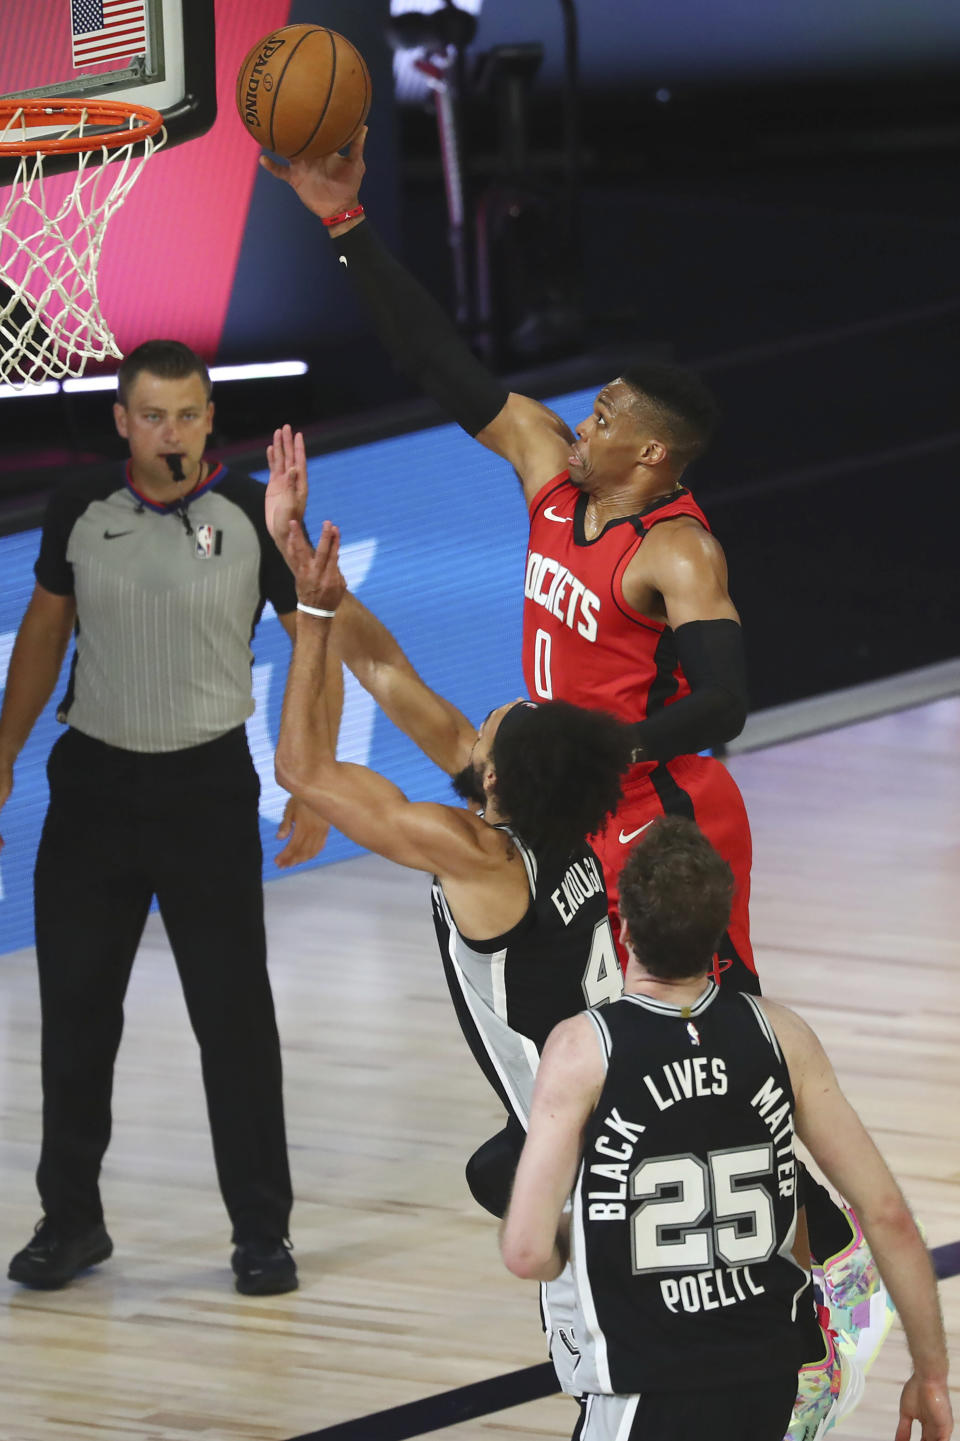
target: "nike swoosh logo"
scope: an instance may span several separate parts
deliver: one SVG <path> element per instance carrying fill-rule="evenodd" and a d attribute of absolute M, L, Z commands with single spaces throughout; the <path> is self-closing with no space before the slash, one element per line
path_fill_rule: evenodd
<path fill-rule="evenodd" d="M 627 844 L 638 836 L 653 823 L 652 819 L 636 830 L 628 834 L 621 830 L 619 835 L 619 839 L 622 844 Z"/>
<path fill-rule="evenodd" d="M 558 515 L 554 511 L 554 507 L 550 506 L 544 510 L 544 517 L 552 521 L 559 523 L 569 523 L 571 518 Z"/>
<path fill-rule="evenodd" d="M 122 537 L 133 533 L 132 531 L 120 532 L 110 532 L 106 529 L 103 533 L 103 538 L 107 540 Z"/>

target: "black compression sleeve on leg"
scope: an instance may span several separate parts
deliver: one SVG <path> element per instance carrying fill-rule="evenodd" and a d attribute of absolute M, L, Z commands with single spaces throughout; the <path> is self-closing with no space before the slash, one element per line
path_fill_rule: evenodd
<path fill-rule="evenodd" d="M 459 424 L 473 437 L 486 427 L 506 404 L 509 392 L 476 358 L 440 305 L 387 249 L 368 220 L 333 239 L 340 258 L 361 295 L 377 333 L 398 369 L 415 381 Z"/>
<path fill-rule="evenodd" d="M 465 1172 L 468 1185 L 475 1200 L 485 1209 L 498 1218 L 502 1218 L 506 1212 L 525 1135 L 522 1125 L 512 1115 L 503 1129 L 480 1146 L 467 1162 Z"/>
<path fill-rule="evenodd" d="M 748 706 L 742 632 L 739 624 L 731 618 L 688 622 L 679 626 L 674 633 L 678 659 L 691 688 L 692 693 L 633 726 L 636 745 L 635 760 L 666 760 L 678 755 L 695 753 L 734 738 L 743 728 Z"/>

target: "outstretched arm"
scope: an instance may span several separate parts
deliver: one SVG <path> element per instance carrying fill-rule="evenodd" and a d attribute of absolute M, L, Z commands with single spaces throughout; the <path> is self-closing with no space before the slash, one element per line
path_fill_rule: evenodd
<path fill-rule="evenodd" d="M 275 855 L 275 864 L 280 868 L 289 868 L 317 856 L 327 842 L 330 824 L 308 805 L 291 795 L 286 804 L 281 822 L 276 834 L 278 840 L 286 840 L 286 845 Z M 339 732 L 343 703 L 343 680 L 342 667 L 334 654 L 328 653 L 324 683 L 324 695 L 330 734 L 334 745 Z M 277 616 L 293 644 L 295 640 L 297 611 Z"/>
<path fill-rule="evenodd" d="M 369 222 L 360 217 L 328 227 L 340 259 L 353 280 L 379 336 L 397 368 L 408 375 L 471 435 L 510 463 L 520 476 L 528 503 L 542 486 L 566 467 L 572 435 L 565 423 L 546 407 L 528 397 L 508 393 L 473 354 L 441 307 L 384 246 Z M 262 155 L 262 167 L 291 186 L 308 209 L 323 220 L 356 208 L 363 172 L 364 129 L 346 154 L 280 164 Z"/>
<path fill-rule="evenodd" d="M 474 875 L 483 864 L 496 832 L 467 811 L 440 805 L 411 803 L 391 781 L 367 767 L 337 762 L 325 694 L 330 624 L 346 590 L 337 562 L 339 533 L 326 521 L 316 552 L 312 551 L 298 522 L 291 520 L 285 553 L 294 573 L 300 602 L 330 614 L 314 615 L 298 610 L 296 640 L 288 677 L 275 764 L 278 783 L 357 843 L 400 864 L 454 878 Z"/>
<path fill-rule="evenodd" d="M 831 1065 L 816 1035 L 794 1012 L 766 1000 L 763 1004 L 785 1053 L 794 1090 L 796 1131 L 830 1181 L 853 1206 L 903 1325 L 915 1369 L 903 1392 L 896 1441 L 909 1441 L 913 1420 L 922 1423 L 922 1441 L 947 1441 L 953 1430 L 947 1383 L 948 1359 L 935 1279 L 928 1251 L 896 1182 L 858 1116 L 841 1091 Z"/>
<path fill-rule="evenodd" d="M 449 775 L 455 775 L 468 763 L 478 731 L 457 708 L 426 685 L 391 634 L 372 612 L 353 596 L 347 594 L 339 608 L 333 639 L 345 663 L 394 724 L 412 739 L 429 758 Z"/>
<path fill-rule="evenodd" d="M 329 643 L 330 659 L 324 685 L 327 702 L 342 705 L 341 658 L 398 729 L 403 730 L 440 768 L 453 776 L 467 764 L 476 736 L 476 727 L 454 706 L 425 684 L 387 628 L 356 598 L 345 592 L 338 602 L 337 618 Z M 267 452 L 270 474 L 266 497 L 267 523 L 281 552 L 290 564 L 289 542 L 291 522 L 302 528 L 308 493 L 304 439 L 287 425 L 277 430 Z M 330 717 L 334 736 L 338 727 Z"/>

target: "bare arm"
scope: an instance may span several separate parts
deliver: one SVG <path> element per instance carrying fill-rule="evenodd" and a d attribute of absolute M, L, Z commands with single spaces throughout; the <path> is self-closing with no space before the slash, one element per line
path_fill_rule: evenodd
<path fill-rule="evenodd" d="M 477 734 L 476 728 L 457 708 L 425 684 L 387 628 L 356 598 L 347 593 L 338 609 L 333 638 L 345 663 L 395 725 L 407 734 L 432 761 L 450 775 L 456 774 L 468 763 Z"/>
<path fill-rule="evenodd" d="M 497 832 L 467 811 L 440 805 L 411 803 L 391 781 L 367 767 L 337 762 L 325 694 L 331 620 L 298 612 L 296 640 L 288 677 L 275 765 L 278 782 L 354 841 L 400 864 L 452 878 L 474 877 L 503 862 L 503 839 Z M 346 588 L 337 566 L 338 532 L 327 521 L 314 555 L 296 521 L 292 521 L 286 551 L 304 602 L 321 609 L 336 610 Z"/>
<path fill-rule="evenodd" d="M 76 608 L 74 597 L 57 595 L 37 584 L 20 625 L 10 661 L 0 722 L 0 809 L 12 791 L 14 763 L 51 695 L 57 680 L 75 620 Z"/>
<path fill-rule="evenodd" d="M 454 775 L 468 762 L 477 730 L 461 712 L 424 683 L 386 627 L 356 598 L 346 594 L 338 602 L 338 612 L 329 646 L 333 663 L 328 666 L 324 687 L 328 696 L 338 687 L 339 704 L 342 708 L 341 658 L 390 719 L 448 774 Z M 289 538 L 291 521 L 302 525 L 307 499 L 306 459 L 303 437 L 288 425 L 277 430 L 267 452 L 270 474 L 265 503 L 268 528 L 289 564 Z M 296 611 L 287 618 L 281 617 L 292 636 L 296 633 Z M 330 718 L 336 735 L 337 724 Z"/>
<path fill-rule="evenodd" d="M 694 518 L 682 517 L 653 527 L 626 570 L 623 582 L 624 597 L 633 608 L 655 619 L 665 620 L 674 631 L 687 622 L 718 619 L 740 620 L 729 594 L 726 559 L 720 543 Z"/>
<path fill-rule="evenodd" d="M 569 1256 L 568 1229 L 562 1222 L 563 1208 L 573 1188 L 580 1160 L 584 1127 L 595 1106 L 603 1085 L 604 1069 L 596 1034 L 590 1021 L 581 1014 L 562 1022 L 551 1032 L 540 1061 L 531 1106 L 527 1136 L 516 1173 L 510 1203 L 500 1231 L 501 1251 L 506 1268 L 525 1279 L 550 1280 L 559 1276 Z"/>
<path fill-rule="evenodd" d="M 280 868 L 289 868 L 315 857 L 323 848 L 329 835 L 330 823 L 304 802 L 292 796 L 287 801 L 276 839 L 286 840 L 287 844 L 275 856 L 275 864 Z M 342 667 L 332 653 L 328 661 L 324 685 L 324 695 L 330 732 L 335 746 L 342 715 L 343 699 Z M 297 611 L 277 615 L 291 641 L 295 641 Z"/>
<path fill-rule="evenodd" d="M 542 485 L 566 467 L 572 435 L 565 423 L 548 408 L 527 397 L 507 393 L 477 359 L 437 302 L 384 247 L 368 222 L 360 218 L 329 227 L 329 233 L 365 305 L 375 329 L 396 366 L 417 382 L 449 415 L 484 445 L 508 461 L 519 475 L 528 504 Z M 308 209 L 323 219 L 356 208 L 364 169 L 363 151 L 366 133 L 364 129 L 345 154 L 280 164 L 262 155 L 262 167 L 290 185 Z"/>
<path fill-rule="evenodd" d="M 342 669 L 335 653 L 330 656 L 323 687 L 328 725 L 335 746 L 341 723 L 344 697 Z M 298 612 L 295 610 L 278 616 L 278 617 L 293 646 L 296 640 Z"/>
<path fill-rule="evenodd" d="M 748 706 L 742 634 L 738 614 L 728 593 L 726 561 L 720 544 L 695 520 L 684 518 L 655 525 L 626 570 L 623 585 L 624 596 L 637 612 L 665 621 L 672 628 L 678 657 L 692 693 L 663 708 L 634 728 L 638 745 L 637 758 L 663 760 L 679 754 L 690 754 L 729 741 L 743 729 Z"/>
<path fill-rule="evenodd" d="M 568 425 L 555 412 L 532 398 L 511 392 L 504 406 L 489 424 L 476 434 L 475 438 L 511 464 L 519 477 L 528 507 L 543 486 L 566 469 L 574 436 Z"/>
<path fill-rule="evenodd" d="M 923 1441 L 945 1441 L 953 1429 L 947 1386 L 948 1360 L 934 1274 L 927 1250 L 901 1192 L 869 1134 L 839 1088 L 833 1069 L 817 1037 L 801 1018 L 784 1006 L 762 1001 L 788 1061 L 795 1097 L 796 1132 L 831 1182 L 853 1206 L 904 1328 L 915 1370 L 903 1392 L 897 1441 L 909 1441 L 911 1420 L 921 1420 Z"/>

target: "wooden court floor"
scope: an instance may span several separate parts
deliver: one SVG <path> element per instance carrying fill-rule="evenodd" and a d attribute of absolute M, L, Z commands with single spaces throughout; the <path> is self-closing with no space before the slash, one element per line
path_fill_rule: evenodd
<path fill-rule="evenodd" d="M 427 878 L 366 858 L 278 881 L 267 888 L 272 970 L 284 1044 L 289 1135 L 297 1201 L 292 1225 L 302 1289 L 288 1297 L 246 1300 L 232 1290 L 227 1226 L 215 1185 L 196 1054 L 163 931 L 153 917 L 134 972 L 117 1078 L 114 1139 L 102 1180 L 115 1258 L 60 1293 L 27 1292 L 0 1279 L 0 1438 L 9 1441 L 277 1441 L 539 1362 L 544 1358 L 534 1288 L 508 1276 L 498 1262 L 493 1221 L 474 1207 L 461 1176 L 465 1157 L 501 1120 L 460 1036 L 444 986 L 429 916 Z M 935 1245 L 960 1240 L 960 984 L 955 947 L 960 928 L 960 700 L 948 700 L 732 760 L 752 818 L 755 845 L 753 931 L 766 992 L 796 1006 L 815 1026 Z M 31 952 L 5 956 L 0 1019 L 0 1242 L 4 1258 L 25 1243 L 38 1213 L 32 1182 L 39 1132 L 37 993 Z M 899 1387 L 908 1370 L 903 1338 L 894 1332 L 872 1374 L 865 1401 L 840 1434 L 854 1441 L 893 1441 Z M 436 1433 L 457 1441 L 569 1436 L 575 1417 L 571 1402 L 554 1397 Z M 960 1276 L 941 1288 L 948 1328 L 960 1337 Z"/>

